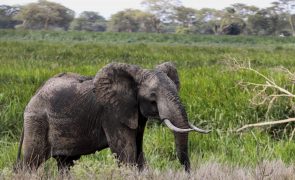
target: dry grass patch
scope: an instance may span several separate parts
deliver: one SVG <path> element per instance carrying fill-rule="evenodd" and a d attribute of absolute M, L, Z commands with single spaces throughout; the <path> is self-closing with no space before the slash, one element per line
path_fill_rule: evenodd
<path fill-rule="evenodd" d="M 133 180 L 148 180 L 152 179 L 157 180 L 167 180 L 165 179 L 174 180 L 191 179 L 214 180 L 226 179 L 229 180 L 243 179 L 248 180 L 260 180 L 264 179 L 283 180 L 295 179 L 295 165 L 286 165 L 280 160 L 276 161 L 265 161 L 260 163 L 254 168 L 231 166 L 212 161 L 199 166 L 200 167 L 193 168 L 190 174 L 185 173 L 183 170 L 165 170 L 161 171 L 156 169 L 146 169 L 142 172 L 140 172 L 134 167 L 116 167 L 115 165 L 103 167 L 86 167 L 82 168 L 81 164 L 74 168 L 67 174 L 60 175 L 55 172 L 57 171 L 46 171 L 42 168 L 35 173 L 31 174 L 22 172 L 15 174 L 8 170 L 1 172 L 0 179 L 22 179 L 27 180 L 36 179 L 34 180 L 43 179 L 105 179 L 126 180 L 124 179 Z"/>

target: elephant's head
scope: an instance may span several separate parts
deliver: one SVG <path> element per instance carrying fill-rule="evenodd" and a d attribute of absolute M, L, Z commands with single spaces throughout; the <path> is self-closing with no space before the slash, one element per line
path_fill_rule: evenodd
<path fill-rule="evenodd" d="M 177 155 L 180 161 L 188 172 L 190 168 L 190 164 L 188 156 L 188 132 L 195 131 L 202 133 L 209 133 L 207 131 L 200 129 L 189 123 L 186 112 L 179 98 L 178 92 L 180 85 L 177 71 L 172 63 L 167 62 L 157 66 L 154 70 L 150 70 L 142 69 L 137 66 L 124 64 L 113 64 L 109 65 L 102 70 L 102 73 L 98 73 L 94 80 L 97 87 L 101 87 L 103 83 L 111 84 L 109 88 L 105 88 L 105 92 L 104 96 L 116 97 L 116 100 L 107 100 L 110 101 L 115 101 L 116 106 L 128 114 L 126 119 L 121 121 L 131 128 L 135 129 L 139 123 L 134 121 L 139 112 L 146 118 L 156 118 L 165 123 L 168 127 L 174 131 L 175 140 Z M 112 89 L 112 92 L 107 92 L 107 89 Z"/>

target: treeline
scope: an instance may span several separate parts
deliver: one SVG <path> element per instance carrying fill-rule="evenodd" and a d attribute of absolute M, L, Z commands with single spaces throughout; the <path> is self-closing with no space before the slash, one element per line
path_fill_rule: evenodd
<path fill-rule="evenodd" d="M 104 31 L 123 32 L 147 32 L 170 33 L 203 34 L 228 35 L 237 35 L 241 34 L 248 35 L 272 35 L 295 36 L 295 0 L 279 0 L 271 3 L 270 7 L 260 8 L 240 3 L 234 4 L 222 10 L 208 8 L 198 9 L 183 6 L 179 0 L 143 0 L 141 3 L 145 10 L 131 9 L 120 11 L 112 15 L 110 19 L 106 19 L 97 12 L 85 11 L 75 18 L 75 12 L 63 5 L 45 0 L 39 0 L 38 2 L 29 4 L 22 6 L 17 6 L 0 5 L 0 28 L 31 29 L 58 30 L 93 31 L 100 32 Z"/>

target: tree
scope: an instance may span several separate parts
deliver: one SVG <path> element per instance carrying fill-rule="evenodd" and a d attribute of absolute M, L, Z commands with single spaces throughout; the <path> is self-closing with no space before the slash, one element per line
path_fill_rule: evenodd
<path fill-rule="evenodd" d="M 295 4 L 295 0 L 279 0 L 272 3 L 273 6 L 272 7 L 276 12 L 285 18 L 288 22 L 293 35 L 294 37 L 295 35 L 295 20 L 294 16 Z"/>
<path fill-rule="evenodd" d="M 139 21 L 140 25 L 140 27 L 138 31 L 143 32 L 161 32 L 160 21 L 155 15 L 141 11 L 135 14 L 137 21 Z"/>
<path fill-rule="evenodd" d="M 241 3 L 236 3 L 229 6 L 235 10 L 235 16 L 243 20 L 245 24 L 244 24 L 245 26 L 243 32 L 246 34 L 250 34 L 254 31 L 250 28 L 248 21 L 248 20 L 250 16 L 254 16 L 259 10 L 259 8 L 255 6 L 249 6 L 245 4 Z"/>
<path fill-rule="evenodd" d="M 238 17 L 234 8 L 229 7 L 223 10 L 220 10 L 205 8 L 202 9 L 197 11 L 197 23 L 196 23 L 199 28 L 198 32 L 202 33 L 219 35 L 217 34 L 237 35 L 243 32 L 243 31 L 245 27 L 245 23 L 242 19 Z"/>
<path fill-rule="evenodd" d="M 109 23 L 109 27 L 108 27 L 110 31 L 121 32 L 159 32 L 159 28 L 160 20 L 155 17 L 156 16 L 139 10 L 133 9 L 126 9 L 126 10 L 118 12 L 118 13 L 112 15 Z"/>
<path fill-rule="evenodd" d="M 246 26 L 246 24 L 242 18 L 233 7 L 228 7 L 223 10 L 221 14 L 221 18 L 218 28 L 217 33 L 221 34 L 232 35 L 237 35 L 241 34 L 244 30 Z"/>
<path fill-rule="evenodd" d="M 184 27 L 190 27 L 196 23 L 196 11 L 195 9 L 182 6 L 180 6 L 175 8 L 175 12 L 174 19 Z"/>
<path fill-rule="evenodd" d="M 263 9 L 259 11 L 254 15 L 249 16 L 248 20 L 248 24 L 252 34 L 261 35 L 266 35 L 270 34 L 269 29 L 269 25 L 270 27 L 269 21 L 267 15 L 267 11 L 264 9 Z"/>
<path fill-rule="evenodd" d="M 18 21 L 14 19 L 13 20 L 14 15 L 18 13 L 20 8 L 16 6 L 0 5 L 0 28 L 14 28 L 14 26 L 18 23 L 20 22 Z"/>
<path fill-rule="evenodd" d="M 156 15 L 162 22 L 167 23 L 168 23 L 174 20 L 173 19 L 175 11 L 176 8 L 181 6 L 181 4 L 180 0 L 144 0 L 140 3 L 146 8 L 146 10 L 152 14 Z"/>
<path fill-rule="evenodd" d="M 216 23 L 221 20 L 220 15 L 221 11 L 215 9 L 209 8 L 203 8 L 201 9 L 196 11 L 196 30 L 198 33 L 205 34 L 217 34 L 216 29 Z"/>
<path fill-rule="evenodd" d="M 286 27 L 287 23 L 282 16 L 275 11 L 272 7 L 267 8 L 259 10 L 255 15 L 253 15 L 249 16 L 248 21 L 249 22 L 247 22 L 252 34 L 261 35 L 277 35 Z"/>
<path fill-rule="evenodd" d="M 249 6 L 245 4 L 241 3 L 236 3 L 230 6 L 234 9 L 235 13 L 238 17 L 244 19 L 242 20 L 247 20 L 250 15 L 253 15 L 257 13 L 259 9 L 259 8 L 255 6 Z"/>
<path fill-rule="evenodd" d="M 21 27 L 28 29 L 42 29 L 57 28 L 61 28 L 65 30 L 67 30 L 70 24 L 74 17 L 74 11 L 71 10 L 65 7 L 60 4 L 43 0 L 39 0 L 39 2 L 35 3 L 31 3 L 25 6 L 21 7 L 20 12 L 16 15 L 16 19 L 21 21 L 23 22 Z"/>
<path fill-rule="evenodd" d="M 89 11 L 85 11 L 81 13 L 79 17 L 74 20 L 71 25 L 71 29 L 81 31 L 105 31 L 107 26 L 107 23 L 104 17 L 100 15 L 96 12 Z"/>
<path fill-rule="evenodd" d="M 140 25 L 139 23 L 133 15 L 139 11 L 136 10 L 128 9 L 124 11 L 120 11 L 117 13 L 112 15 L 110 19 L 109 27 L 110 31 L 121 32 L 134 32 L 138 31 Z"/>

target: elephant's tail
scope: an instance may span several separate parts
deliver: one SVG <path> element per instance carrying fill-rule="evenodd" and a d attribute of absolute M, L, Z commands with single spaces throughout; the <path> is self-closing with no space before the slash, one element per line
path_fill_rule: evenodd
<path fill-rule="evenodd" d="M 22 168 L 21 165 L 21 155 L 22 147 L 24 136 L 24 128 L 22 131 L 21 138 L 20 138 L 18 150 L 16 163 L 15 164 L 13 168 L 14 172 L 16 172 Z"/>

